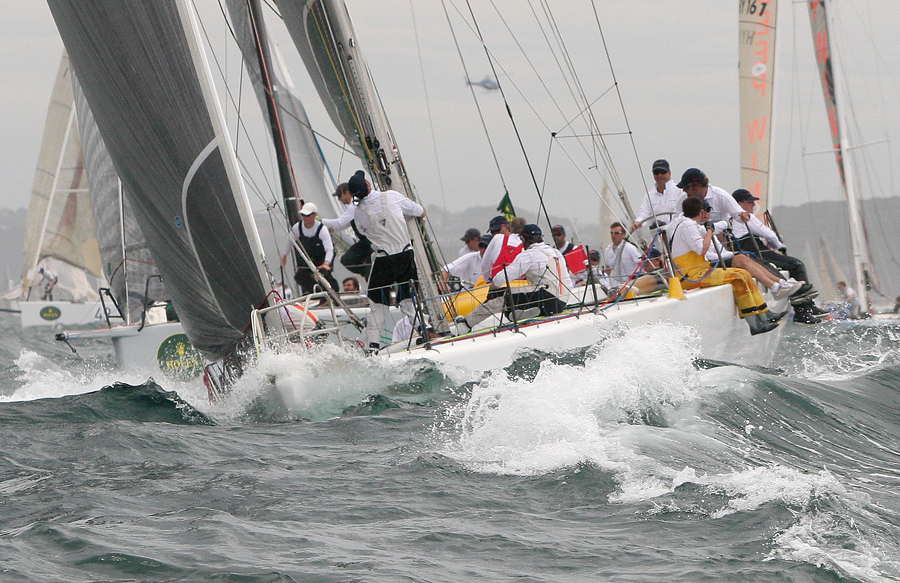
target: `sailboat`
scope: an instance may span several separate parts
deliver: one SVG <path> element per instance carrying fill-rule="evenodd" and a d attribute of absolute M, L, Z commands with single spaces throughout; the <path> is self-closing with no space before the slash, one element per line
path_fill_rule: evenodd
<path fill-rule="evenodd" d="M 186 337 L 206 362 L 234 359 L 252 345 L 258 351 L 309 348 L 283 318 L 286 310 L 310 299 L 284 300 L 277 296 L 274 270 L 266 258 L 248 198 L 243 171 L 226 123 L 194 10 L 187 0 L 132 1 L 100 0 L 87 5 L 73 0 L 49 0 L 49 5 L 99 129 L 180 318 Z M 574 308 L 555 317 L 531 319 L 465 335 L 446 321 L 444 301 L 436 284 L 440 262 L 424 221 L 409 218 L 407 224 L 420 278 L 418 297 L 419 315 L 436 336 L 399 344 L 380 354 L 392 359 L 427 359 L 475 370 L 487 370 L 508 365 L 522 349 L 554 350 L 586 347 L 600 340 L 615 321 L 635 325 L 664 321 L 679 322 L 699 329 L 704 354 L 710 358 L 759 363 L 777 342 L 777 333 L 751 337 L 746 325 L 738 318 L 730 286 L 693 290 L 684 301 L 661 296 L 630 301 L 615 299 L 587 306 L 572 294 Z M 394 189 L 415 200 L 417 196 L 384 112 L 345 5 L 339 0 L 278 0 L 279 11 L 332 120 L 379 189 Z M 284 108 L 274 100 L 263 22 L 258 15 L 258 2 L 235 2 L 240 14 L 249 14 L 260 79 L 267 80 L 262 99 L 278 161 L 285 225 L 292 223 L 291 202 L 297 195 L 293 154 L 283 138 L 284 124 L 277 121 Z M 327 289 L 322 295 L 342 309 L 339 299 Z M 286 335 L 293 341 L 277 342 Z"/>
<path fill-rule="evenodd" d="M 99 301 L 98 284 L 102 279 L 99 252 L 82 152 L 73 104 L 72 76 L 67 55 L 62 55 L 49 105 L 27 218 L 25 248 L 21 290 L 18 303 L 22 326 L 95 325 L 103 320 L 105 314 Z"/>
<path fill-rule="evenodd" d="M 772 158 L 771 144 L 776 20 L 778 12 L 777 0 L 741 1 L 739 18 L 740 76 L 741 169 L 742 185 L 759 198 L 757 214 L 765 221 L 769 210 L 769 181 Z M 863 310 L 869 305 L 868 292 L 873 277 L 870 255 L 862 211 L 862 200 L 857 192 L 855 166 L 851 155 L 846 117 L 845 90 L 831 32 L 834 28 L 834 11 L 825 7 L 832 2 L 824 0 L 812 0 L 807 3 L 815 54 L 833 148 L 838 168 L 844 200 L 847 206 L 853 274 L 852 282 Z"/>

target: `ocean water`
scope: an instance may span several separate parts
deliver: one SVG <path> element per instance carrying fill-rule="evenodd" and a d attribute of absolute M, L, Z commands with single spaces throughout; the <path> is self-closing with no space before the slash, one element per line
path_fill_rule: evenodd
<path fill-rule="evenodd" d="M 0 328 L 0 581 L 456 582 L 463 581 L 617 581 L 875 582 L 900 580 L 900 327 L 788 324 L 771 369 L 695 368 L 699 342 L 689 329 L 669 325 L 613 330 L 603 342 L 575 354 L 525 354 L 513 366 L 481 377 L 424 363 L 401 366 L 332 349 L 312 357 L 269 356 L 241 379 L 228 399 L 210 404 L 201 383 L 174 385 L 110 368 L 109 346 L 99 341 L 73 353 L 45 331 L 19 329 L 16 318 L 2 314 Z"/>

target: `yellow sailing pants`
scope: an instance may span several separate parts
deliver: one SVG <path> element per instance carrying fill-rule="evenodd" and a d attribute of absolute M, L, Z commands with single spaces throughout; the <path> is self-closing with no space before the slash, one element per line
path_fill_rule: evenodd
<path fill-rule="evenodd" d="M 767 312 L 768 308 L 759 290 L 748 271 L 738 268 L 715 268 L 710 273 L 711 266 L 709 262 L 694 251 L 689 252 L 673 259 L 682 279 L 682 285 L 685 290 L 701 287 L 708 287 L 731 284 L 735 302 L 738 306 L 741 318 L 752 315 Z"/>

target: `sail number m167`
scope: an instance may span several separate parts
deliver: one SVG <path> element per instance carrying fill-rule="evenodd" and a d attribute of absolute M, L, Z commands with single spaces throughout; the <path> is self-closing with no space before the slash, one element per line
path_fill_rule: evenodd
<path fill-rule="evenodd" d="M 765 12 L 768 6 L 769 2 L 768 0 L 740 0 L 740 13 L 754 15 L 762 16 Z"/>

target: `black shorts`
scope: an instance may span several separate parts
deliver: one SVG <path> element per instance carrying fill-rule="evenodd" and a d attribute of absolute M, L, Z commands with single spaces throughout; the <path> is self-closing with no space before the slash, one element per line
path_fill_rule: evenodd
<path fill-rule="evenodd" d="M 376 255 L 373 262 L 367 295 L 371 301 L 381 304 L 390 304 L 390 285 L 398 284 L 398 301 L 412 297 L 409 282 L 417 279 L 417 274 L 412 248 L 397 254 L 388 256 Z"/>

